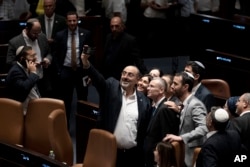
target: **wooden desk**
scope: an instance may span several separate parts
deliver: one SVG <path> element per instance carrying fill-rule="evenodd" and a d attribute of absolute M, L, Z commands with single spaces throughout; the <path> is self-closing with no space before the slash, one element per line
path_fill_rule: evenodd
<path fill-rule="evenodd" d="M 50 159 L 49 157 L 39 153 L 14 145 L 12 145 L 0 142 L 0 166 L 7 167 L 70 167 L 56 160 Z"/>
<path fill-rule="evenodd" d="M 95 104 L 90 102 L 79 100 L 77 103 L 76 123 L 76 159 L 77 163 L 82 163 L 85 153 L 88 140 L 89 132 L 91 129 L 96 127 L 97 123 L 97 119 L 99 107 L 98 104 Z"/>

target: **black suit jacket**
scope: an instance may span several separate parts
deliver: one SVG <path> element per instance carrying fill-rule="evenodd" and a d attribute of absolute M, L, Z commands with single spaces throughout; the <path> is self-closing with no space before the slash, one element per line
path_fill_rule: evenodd
<path fill-rule="evenodd" d="M 144 144 L 145 153 L 147 164 L 147 166 L 152 166 L 154 163 L 154 157 L 153 152 L 155 148 L 157 143 L 161 141 L 166 135 L 167 134 L 173 134 L 178 135 L 179 129 L 179 122 L 180 124 L 179 116 L 176 112 L 168 108 L 164 103 L 167 99 L 164 99 L 159 105 L 156 110 L 154 114 L 151 118 L 147 131 L 147 135 L 145 139 L 145 146 Z"/>
<path fill-rule="evenodd" d="M 221 131 L 216 133 L 207 139 L 203 145 L 196 162 L 196 167 L 240 167 L 245 166 L 244 162 L 234 162 L 236 155 L 242 156 L 242 150 L 240 138 L 239 134 L 235 131 L 231 130 L 226 130 L 228 131 Z"/>
<path fill-rule="evenodd" d="M 56 33 L 66 28 L 67 28 L 66 19 L 66 18 L 60 15 L 56 14 L 55 13 L 54 19 L 52 32 L 51 37 L 53 40 L 55 37 Z M 44 34 L 48 34 L 46 33 L 45 18 L 44 14 L 42 15 L 41 15 L 37 17 L 40 22 L 42 31 Z"/>
<path fill-rule="evenodd" d="M 39 80 L 39 76 L 37 74 L 31 73 L 30 73 L 28 77 L 23 68 L 22 70 L 22 68 L 16 62 L 11 68 L 9 71 L 6 79 L 8 95 L 9 98 L 22 102 L 24 102 L 31 90 L 38 81 Z"/>
<path fill-rule="evenodd" d="M 230 125 L 230 129 L 234 129 L 235 130 L 240 134 L 241 140 L 243 144 L 248 151 L 248 155 L 250 156 L 250 113 L 245 113 L 244 115 L 237 117 L 235 117 L 232 121 Z"/>
<path fill-rule="evenodd" d="M 115 40 L 112 39 L 112 35 L 111 33 L 107 35 L 106 42 L 104 47 L 104 51 L 103 66 L 101 67 L 101 71 L 105 78 L 107 78 L 111 76 L 117 79 L 120 79 L 120 75 L 123 69 L 128 65 L 134 65 L 138 67 L 141 73 L 143 73 L 143 74 L 148 72 L 146 66 L 145 66 L 142 58 L 141 57 L 136 38 L 124 32 Z"/>
<path fill-rule="evenodd" d="M 122 93 L 120 83 L 119 81 L 112 77 L 108 78 L 107 80 L 91 65 L 87 70 L 87 72 L 99 94 L 100 100 L 100 111 L 101 115 L 100 120 L 100 127 L 113 133 L 119 116 L 122 104 Z M 138 106 L 139 116 L 138 114 L 137 142 L 137 146 L 141 148 L 142 148 L 148 125 L 150 117 L 150 102 L 149 100 L 143 93 L 136 91 Z"/>
<path fill-rule="evenodd" d="M 205 86 L 201 84 L 199 88 L 197 90 L 195 94 L 195 98 L 196 97 L 203 102 L 206 107 L 208 113 L 209 112 L 211 111 L 211 107 L 215 105 L 216 105 L 214 96 L 213 95 Z"/>

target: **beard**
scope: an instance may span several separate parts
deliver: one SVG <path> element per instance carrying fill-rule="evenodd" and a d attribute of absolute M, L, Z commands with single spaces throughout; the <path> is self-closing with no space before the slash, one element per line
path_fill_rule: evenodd
<path fill-rule="evenodd" d="M 130 86 L 130 83 L 127 81 L 120 81 L 120 83 L 122 87 L 122 88 L 126 88 Z"/>

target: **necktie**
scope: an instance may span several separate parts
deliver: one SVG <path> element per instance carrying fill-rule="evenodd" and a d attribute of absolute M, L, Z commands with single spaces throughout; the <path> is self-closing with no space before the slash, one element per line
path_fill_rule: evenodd
<path fill-rule="evenodd" d="M 71 48 L 71 65 L 74 71 L 75 69 L 76 71 L 77 66 L 76 59 L 76 46 L 75 37 L 75 33 L 72 33 Z"/>
<path fill-rule="evenodd" d="M 47 27 L 48 25 L 47 30 L 47 39 L 50 39 L 51 37 L 51 30 L 52 32 L 51 27 L 51 18 L 48 18 L 47 21 L 48 24 Z"/>
<path fill-rule="evenodd" d="M 151 109 L 152 114 L 152 118 L 154 116 L 156 109 L 156 107 L 154 105 Z"/>

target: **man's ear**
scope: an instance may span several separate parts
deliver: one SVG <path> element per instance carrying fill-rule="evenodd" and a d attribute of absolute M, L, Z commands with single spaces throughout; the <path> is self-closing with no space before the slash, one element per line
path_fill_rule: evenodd
<path fill-rule="evenodd" d="M 198 80 L 200 76 L 200 74 L 195 74 L 194 77 L 195 80 Z"/>

